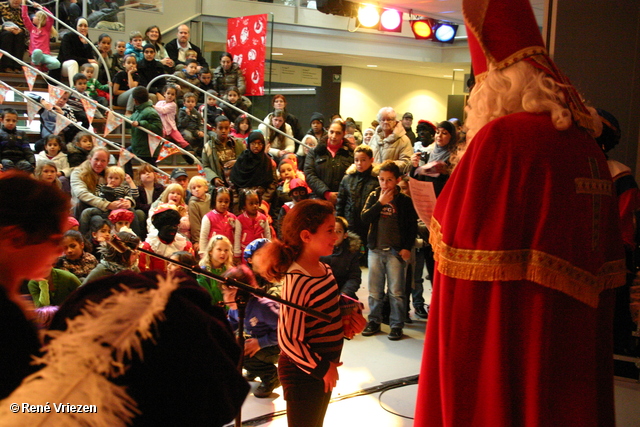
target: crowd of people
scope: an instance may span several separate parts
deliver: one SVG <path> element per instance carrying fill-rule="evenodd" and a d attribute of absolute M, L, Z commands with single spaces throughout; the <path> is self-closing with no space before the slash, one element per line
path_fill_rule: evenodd
<path fill-rule="evenodd" d="M 75 89 L 102 103 L 107 95 L 106 72 L 111 74 L 116 105 L 124 106 L 132 122 L 131 150 L 142 161 L 133 174 L 133 165 L 116 166 L 109 151 L 84 132 L 47 132 L 34 153 L 23 132 L 17 130 L 17 112 L 6 108 L 0 131 L 0 196 L 17 199 L 0 208 L 0 238 L 4 249 L 0 257 L 0 301 L 4 315 L 23 339 L 9 361 L 15 369 L 1 369 L 0 399 L 9 395 L 32 369 L 27 360 L 41 348 L 36 333 L 25 317 L 20 293 L 29 294 L 37 310 L 40 328 L 65 329 L 63 320 L 81 313 L 82 302 L 107 299 L 104 288 L 126 293 L 112 281 L 138 273 L 159 271 L 184 278 L 186 285 L 167 302 L 168 322 L 183 322 L 176 305 L 213 324 L 221 362 L 232 369 L 240 354 L 230 342 L 239 322 L 235 288 L 229 287 L 223 275 L 230 275 L 285 299 L 324 313 L 328 319 L 310 321 L 309 315 L 259 296 L 248 298 L 244 354 L 245 380 L 261 379 L 253 396 L 265 399 L 282 384 L 290 426 L 321 426 L 337 376 L 343 338 L 360 332 L 366 337 L 378 334 L 386 323 L 389 341 L 402 340 L 404 324 L 413 321 L 410 314 L 426 320 L 430 312 L 423 296 L 424 279 L 439 276 L 436 322 L 449 325 L 454 317 L 450 302 L 475 313 L 489 304 L 492 291 L 507 301 L 512 297 L 495 282 L 508 278 L 519 281 L 526 298 L 558 299 L 578 315 L 599 296 L 581 294 L 560 297 L 549 289 L 569 293 L 543 271 L 536 277 L 505 272 L 488 288 L 478 282 L 497 275 L 496 269 L 473 270 L 453 256 L 456 233 L 472 233 L 471 247 L 503 236 L 505 248 L 519 232 L 487 222 L 494 232 L 484 235 L 477 230 L 478 217 L 458 218 L 460 211 L 486 206 L 479 180 L 469 180 L 481 170 L 490 175 L 492 165 L 468 164 L 476 156 L 489 156 L 477 114 L 471 118 L 470 136 L 480 140 L 466 153 L 466 130 L 456 118 L 435 123 L 421 119 L 413 129 L 413 113 L 407 112 L 400 118 L 392 107 L 382 107 L 369 128 L 361 129 L 352 118 L 312 113 L 306 134 L 282 95 L 272 97 L 272 110 L 257 127 L 247 115 L 169 78 L 157 80 L 147 91 L 146 85 L 157 76 L 169 73 L 227 101 L 244 112 L 251 108 L 242 71 L 228 52 L 220 55 L 220 66 L 211 71 L 199 48 L 189 42 L 189 27 L 180 25 L 176 39 L 164 45 L 157 25 L 131 34 L 128 42 L 118 40 L 113 54 L 110 36 L 101 36 L 97 45 L 109 69 L 102 70 L 86 39 L 70 32 L 64 36 L 58 58 L 52 58 L 41 33 L 52 30 L 46 14 L 36 14 L 31 23 L 26 6 L 22 4 L 23 34 L 3 25 L 1 43 L 25 44 L 24 34 L 31 34 L 31 62 L 69 79 Z M 167 182 L 154 168 L 158 153 L 150 150 L 146 133 L 140 127 L 165 137 L 202 159 L 202 174 L 174 167 Z M 436 196 L 444 195 L 433 223 L 425 224 L 419 219 L 411 199 L 409 179 L 431 182 Z M 357 302 L 363 266 L 368 266 L 368 317 L 345 322 L 340 310 L 345 301 Z M 546 135 L 570 129 L 572 140 L 584 142 L 590 137 L 573 127 L 566 115 L 549 125 L 547 115 L 526 118 Z M 43 102 L 43 129 L 56 120 L 44 111 L 51 109 L 67 116 L 82 116 L 82 109 L 67 95 L 52 105 Z M 131 374 L 126 380 L 143 411 L 158 405 L 148 394 L 150 386 Z M 243 379 L 227 372 L 226 382 L 235 386 L 233 397 L 225 400 L 226 418 L 241 404 L 247 389 Z M 459 282 L 469 286 L 458 292 L 485 298 L 483 307 L 472 307 L 475 299 L 457 299 L 441 292 Z M 463 388 L 437 370 L 438 363 L 422 367 L 425 376 Z M 428 339 L 434 345 L 424 355 L 440 362 L 437 341 L 442 331 L 430 331 Z M 522 131 L 523 121 L 507 122 L 498 119 L 506 136 Z M 157 343 L 160 361 L 164 347 L 185 339 L 170 333 Z M 439 402 L 441 390 L 427 389 L 421 378 L 420 394 Z M 145 278 L 141 290 L 162 289 L 163 280 Z M 466 361 L 461 347 L 450 347 L 451 357 Z M 464 153 L 466 158 L 454 181 L 448 179 Z M 1 59 L 6 73 L 16 69 L 9 58 Z M 78 32 L 87 35 L 87 21 L 77 20 Z M 524 326 L 530 318 L 520 313 L 512 318 Z M 500 330 L 500 321 L 474 327 Z M 521 75 L 536 79 L 539 73 L 525 68 Z M 461 199 L 474 200 L 472 207 L 454 204 Z M 15 13 L 12 0 L 0 12 Z M 513 210 L 507 202 L 503 204 L 505 218 Z M 202 368 L 203 379 L 218 375 Z M 167 381 L 185 387 L 177 375 Z M 3 345 L 16 337 L 4 332 Z M 591 157 L 602 157 L 594 143 Z M 466 196 L 456 200 L 452 187 Z M 616 256 L 613 242 L 606 255 Z M 201 395 L 194 405 L 206 405 Z M 435 271 L 436 258 L 444 270 Z M 419 423 L 428 416 L 418 411 Z M 199 327 L 193 335 L 208 334 Z M 609 130 L 612 120 L 601 120 Z M 607 215 L 618 214 L 609 206 Z M 46 202 L 46 212 L 37 208 Z"/>

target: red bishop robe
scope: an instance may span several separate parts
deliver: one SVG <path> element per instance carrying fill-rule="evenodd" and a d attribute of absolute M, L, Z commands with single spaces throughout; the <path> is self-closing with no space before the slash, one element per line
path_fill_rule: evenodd
<path fill-rule="evenodd" d="M 611 324 L 613 287 L 624 284 L 623 248 L 618 225 L 617 206 L 605 157 L 593 139 L 575 126 L 563 132 L 555 129 L 548 114 L 517 113 L 493 120 L 479 131 L 439 197 L 431 225 L 431 241 L 437 263 L 418 391 L 415 426 L 503 427 L 524 426 L 614 426 Z"/>

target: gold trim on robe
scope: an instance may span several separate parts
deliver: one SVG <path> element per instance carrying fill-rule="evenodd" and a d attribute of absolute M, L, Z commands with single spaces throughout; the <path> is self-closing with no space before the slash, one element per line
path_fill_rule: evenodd
<path fill-rule="evenodd" d="M 604 263 L 595 274 L 578 267 L 563 259 L 538 250 L 530 249 L 497 251 L 460 249 L 452 247 L 443 242 L 440 224 L 433 216 L 430 228 L 430 240 L 439 272 L 449 277 L 474 281 L 504 281 L 527 280 L 564 293 L 592 307 L 597 307 L 600 293 L 604 290 L 624 285 L 626 272 L 624 259 Z"/>

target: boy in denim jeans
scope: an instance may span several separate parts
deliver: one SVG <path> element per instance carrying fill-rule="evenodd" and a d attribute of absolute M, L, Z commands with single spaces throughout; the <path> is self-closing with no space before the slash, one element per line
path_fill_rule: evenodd
<path fill-rule="evenodd" d="M 369 269 L 369 303 L 370 309 L 369 322 L 361 335 L 370 336 L 379 332 L 382 321 L 382 310 L 385 291 L 385 278 L 386 280 L 391 310 L 389 323 L 391 330 L 388 336 L 389 340 L 398 340 L 402 339 L 405 314 L 405 270 L 417 232 L 417 216 L 410 198 L 401 192 L 397 184 L 402 179 L 398 165 L 390 159 L 381 164 L 378 180 L 380 187 L 371 192 L 361 213 L 362 222 L 369 226 L 367 240 L 369 251 L 368 259 Z"/>

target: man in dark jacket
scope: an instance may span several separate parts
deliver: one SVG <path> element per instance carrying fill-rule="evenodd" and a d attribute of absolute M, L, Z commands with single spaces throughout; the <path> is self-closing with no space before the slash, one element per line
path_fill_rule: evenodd
<path fill-rule="evenodd" d="M 413 116 L 411 112 L 405 112 L 402 118 L 402 124 L 406 132 L 407 137 L 409 138 L 412 144 L 416 142 L 416 136 L 412 129 Z"/>
<path fill-rule="evenodd" d="M 176 67 L 185 63 L 187 50 L 194 50 L 197 54 L 197 61 L 199 65 L 199 71 L 202 68 L 208 68 L 208 64 L 203 56 L 200 48 L 189 41 L 190 37 L 190 30 L 188 26 L 183 24 L 178 27 L 178 37 L 167 43 L 165 46 L 167 53 L 174 62 Z"/>

